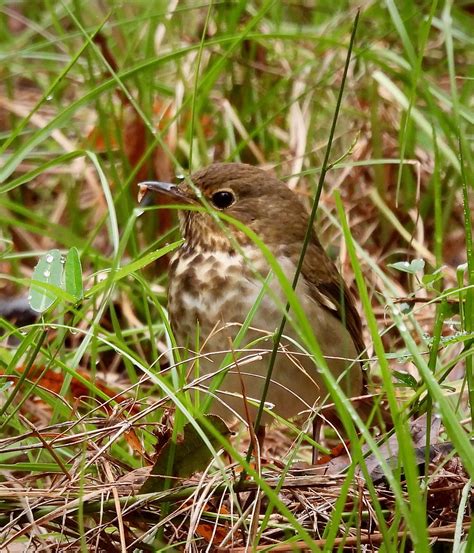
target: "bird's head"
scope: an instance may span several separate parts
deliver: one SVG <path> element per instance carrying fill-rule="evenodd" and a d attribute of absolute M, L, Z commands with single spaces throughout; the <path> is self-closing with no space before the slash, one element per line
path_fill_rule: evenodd
<path fill-rule="evenodd" d="M 308 215 L 296 195 L 282 182 L 261 169 L 246 164 L 234 163 L 218 163 L 198 171 L 191 176 L 192 186 L 184 182 L 177 185 L 157 182 L 141 183 L 143 187 L 165 194 L 184 206 L 203 206 L 202 197 L 213 211 L 224 213 L 244 224 L 256 233 L 274 251 L 277 246 L 302 244 L 308 221 Z M 209 212 L 202 210 L 196 211 L 191 208 L 180 210 L 179 214 L 181 230 L 189 247 L 211 250 L 232 250 L 232 240 L 229 240 L 229 235 Z M 229 231 L 242 247 L 251 241 L 246 234 L 234 226 L 223 223 Z"/>

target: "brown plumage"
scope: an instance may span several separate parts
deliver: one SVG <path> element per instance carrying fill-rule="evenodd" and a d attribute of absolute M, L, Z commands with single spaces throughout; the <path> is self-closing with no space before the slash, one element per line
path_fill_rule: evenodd
<path fill-rule="evenodd" d="M 200 360 L 201 375 L 210 375 L 208 379 L 199 379 L 199 390 L 206 389 L 244 321 L 254 304 L 270 268 L 261 251 L 246 234 L 227 222 L 224 231 L 209 212 L 184 210 L 179 211 L 181 227 L 185 242 L 173 258 L 170 269 L 169 310 L 172 327 L 179 346 L 196 348 L 196 330 L 201 353 L 207 355 Z M 191 180 L 200 193 L 185 183 L 176 186 L 159 183 L 145 183 L 148 187 L 172 195 L 178 203 L 199 204 L 201 194 L 212 208 L 238 220 L 255 232 L 270 250 L 291 283 L 298 262 L 309 218 L 298 198 L 284 183 L 262 170 L 248 165 L 233 163 L 212 165 L 192 175 Z M 350 293 L 332 261 L 327 257 L 313 229 L 296 292 L 333 375 L 340 378 L 340 384 L 349 397 L 365 395 L 365 377 L 358 360 L 364 351 L 361 321 Z M 326 394 L 323 379 L 313 360 L 294 343 L 301 339 L 288 321 L 273 374 L 273 381 L 267 398 L 277 414 L 288 418 L 320 405 Z M 227 418 L 237 416 L 245 420 L 249 414 L 253 421 L 268 365 L 268 355 L 248 360 L 245 352 L 238 355 L 241 366 L 231 368 L 222 381 L 211 410 Z M 279 284 L 274 278 L 269 293 L 265 294 L 240 349 L 257 341 L 253 348 L 271 350 L 271 336 L 279 324 L 287 300 Z M 245 398 L 254 398 L 248 410 L 244 407 Z M 263 423 L 271 420 L 271 414 L 265 414 Z"/>

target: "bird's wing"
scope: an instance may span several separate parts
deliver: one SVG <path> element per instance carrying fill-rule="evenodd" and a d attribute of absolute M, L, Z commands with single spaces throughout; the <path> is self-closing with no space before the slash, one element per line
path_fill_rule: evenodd
<path fill-rule="evenodd" d="M 355 305 L 354 299 L 332 261 L 328 257 L 319 243 L 310 244 L 303 263 L 302 274 L 311 291 L 311 295 L 326 309 L 341 321 L 351 335 L 359 355 L 365 351 L 365 346 L 362 335 L 362 325 L 360 317 Z"/>

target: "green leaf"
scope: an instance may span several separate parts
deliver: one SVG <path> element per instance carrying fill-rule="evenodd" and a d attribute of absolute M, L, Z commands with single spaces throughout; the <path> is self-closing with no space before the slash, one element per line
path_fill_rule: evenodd
<path fill-rule="evenodd" d="M 28 298 L 31 308 L 37 312 L 42 313 L 48 309 L 58 298 L 58 294 L 55 292 L 54 287 L 61 289 L 62 281 L 63 265 L 61 261 L 61 254 L 59 250 L 54 249 L 45 253 L 40 259 L 34 270 L 31 282 L 30 293 Z"/>
<path fill-rule="evenodd" d="M 425 261 L 422 259 L 415 259 L 410 262 L 404 261 L 388 264 L 388 266 L 397 270 L 408 273 L 413 274 L 419 273 L 423 271 L 425 266 Z"/>
<path fill-rule="evenodd" d="M 166 481 L 170 478 L 187 478 L 197 472 L 205 469 L 212 457 L 212 453 L 192 425 L 188 423 L 184 426 L 182 439 L 174 444 L 170 438 L 160 451 L 157 459 L 151 471 L 149 476 L 140 489 L 139 494 L 155 493 L 166 489 Z M 206 419 L 212 424 L 216 432 L 226 437 L 230 432 L 223 420 L 216 415 L 207 415 Z M 220 442 L 212 431 L 202 428 L 204 432 L 212 445 L 216 447 L 220 447 Z M 167 475 L 167 468 L 172 465 L 172 473 Z M 173 479 L 170 484 L 173 485 Z"/>
<path fill-rule="evenodd" d="M 413 389 L 417 389 L 418 387 L 418 383 L 416 379 L 411 375 L 407 373 L 394 370 L 393 373 L 394 377 L 404 386 L 406 386 Z"/>
<path fill-rule="evenodd" d="M 82 270 L 79 253 L 76 247 L 72 247 L 67 255 L 64 270 L 64 279 L 65 291 L 73 296 L 77 301 L 83 298 L 83 294 Z"/>
<path fill-rule="evenodd" d="M 432 288 L 432 285 L 439 280 L 443 278 L 443 271 L 445 267 L 444 265 L 436 270 L 432 273 L 423 275 L 423 276 L 421 280 L 424 287 L 428 288 Z"/>

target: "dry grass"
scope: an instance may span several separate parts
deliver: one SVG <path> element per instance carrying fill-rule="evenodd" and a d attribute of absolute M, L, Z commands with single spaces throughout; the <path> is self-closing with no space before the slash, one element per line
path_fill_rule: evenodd
<path fill-rule="evenodd" d="M 361 460 L 351 444 L 325 465 L 309 467 L 310 440 L 291 424 L 274 427 L 259 458 L 247 470 L 249 477 L 241 484 L 240 475 L 250 437 L 238 426 L 228 454 L 216 456 L 207 467 L 174 483 L 170 490 L 139 494 L 151 465 L 170 436 L 179 442 L 184 420 L 176 405 L 184 396 L 172 358 L 164 314 L 167 256 L 134 270 L 130 264 L 174 239 L 172 209 L 136 214 L 136 183 L 144 178 L 171 180 L 175 173 L 227 158 L 258 164 L 285 178 L 309 205 L 325 149 L 354 12 L 323 2 L 316 11 L 304 5 L 281 3 L 281 7 L 248 3 L 242 14 L 233 6 L 199 7 L 188 5 L 163 13 L 148 5 L 96 4 L 97 12 L 76 8 L 2 5 L 5 83 L 0 88 L 1 173 L 0 222 L 1 408 L 0 461 L 0 544 L 4 551 L 242 550 L 253 545 L 275 551 L 312 550 L 383 551 L 440 551 L 443 544 L 474 546 L 469 459 L 455 443 L 444 413 L 427 391 L 419 365 L 393 313 L 391 302 L 404 307 L 404 320 L 420 355 L 429 364 L 467 442 L 472 433 L 469 372 L 472 367 L 472 275 L 459 272 L 463 263 L 472 264 L 465 214 L 474 208 L 473 188 L 464 186 L 458 158 L 462 143 L 467 183 L 472 182 L 472 70 L 471 7 L 439 5 L 424 43 L 423 30 L 433 5 L 405 7 L 398 12 L 409 37 L 400 32 L 396 17 L 378 3 L 365 3 L 331 159 L 336 161 L 327 176 L 317 223 L 319 234 L 354 289 L 354 270 L 336 209 L 334 190 L 340 191 L 389 366 L 398 385 L 395 401 L 428 415 L 429 424 L 417 429 L 410 421 L 411 442 L 381 446 L 385 459 L 398 465 L 405 449 L 413 450 L 417 469 L 395 472 L 396 490 L 372 450 L 361 437 L 368 473 L 355 466 Z M 38 256 L 52 248 L 67 250 L 74 246 L 81 251 L 86 297 L 79 305 L 60 303 L 40 320 L 28 308 L 27 289 Z M 394 262 L 420 258 L 426 261 L 425 271 L 412 275 L 389 266 Z M 373 374 L 381 373 L 373 331 L 368 324 L 365 336 Z M 328 428 L 325 446 L 341 445 L 338 434 Z M 112 13 L 92 44 L 87 43 L 111 7 Z M 443 278 L 429 285 L 421 279 L 440 269 Z M 95 152 L 103 178 L 84 150 Z M 410 524 L 427 529 L 419 542 Z M 454 36 L 453 67 L 449 63 L 450 36 Z M 114 282 L 106 278 L 120 266 L 122 272 Z"/>

